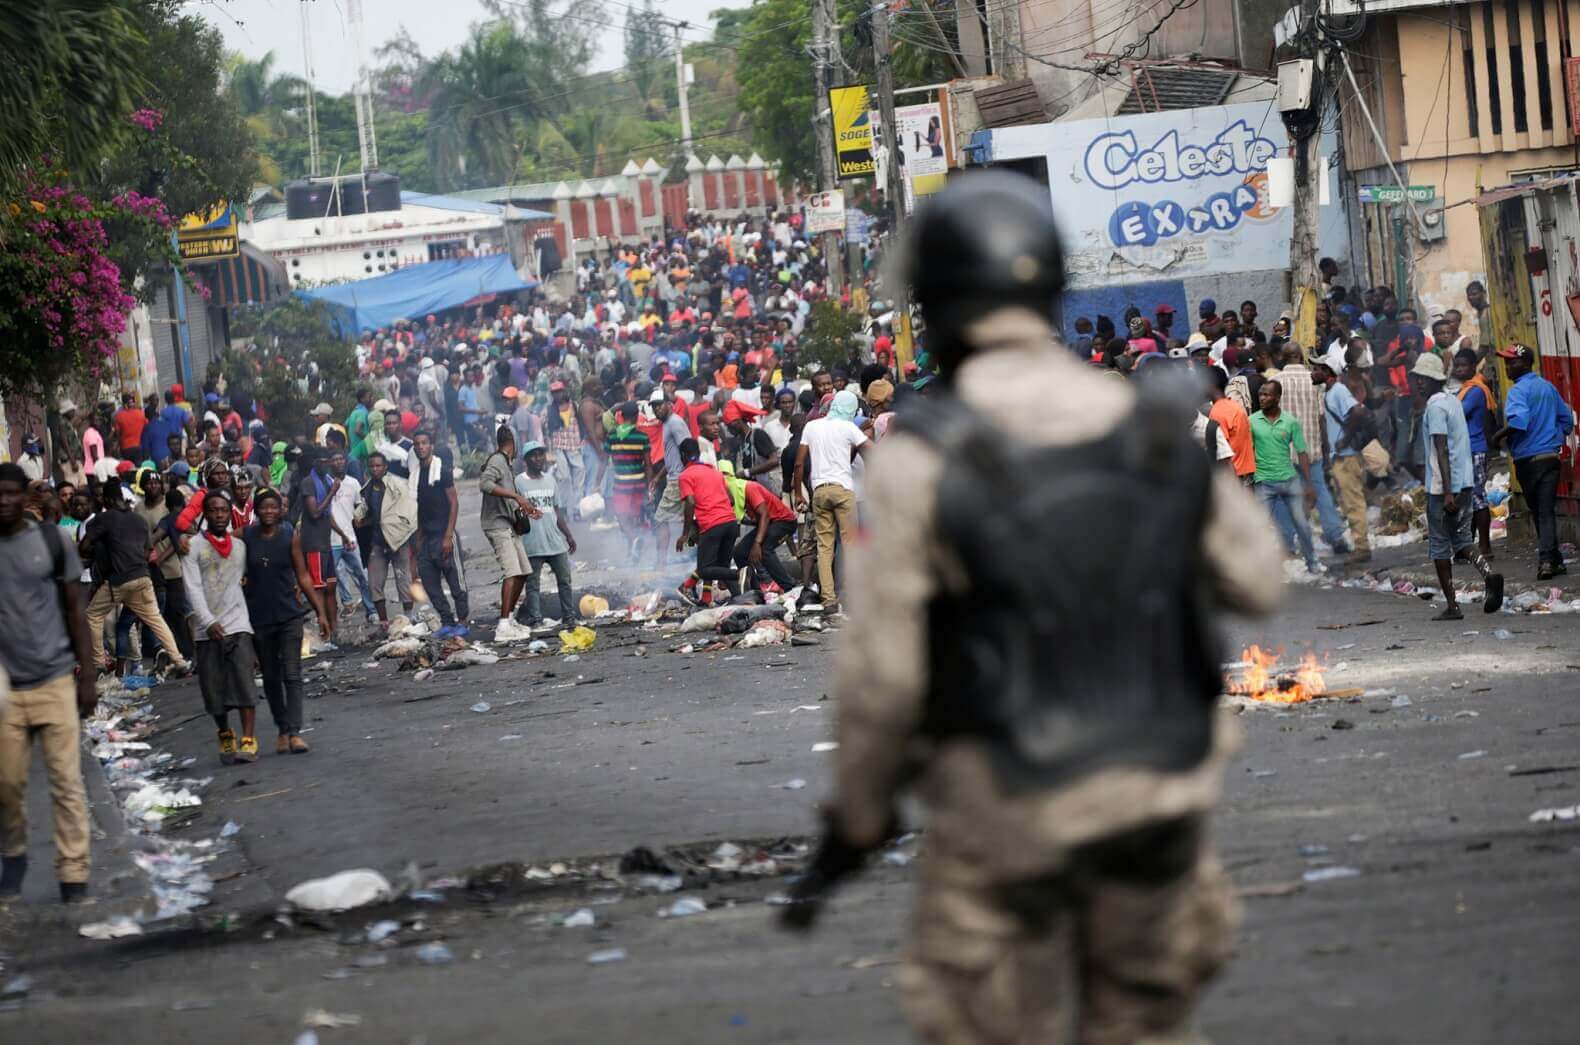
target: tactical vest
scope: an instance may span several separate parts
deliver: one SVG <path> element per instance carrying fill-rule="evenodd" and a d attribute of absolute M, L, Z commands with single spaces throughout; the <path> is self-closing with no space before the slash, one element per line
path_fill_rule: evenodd
<path fill-rule="evenodd" d="M 988 744 L 1001 786 L 1010 793 L 1052 788 L 1100 769 L 1126 766 L 1180 772 L 1200 764 L 1211 744 L 1213 707 L 1223 680 L 1200 549 L 1210 494 L 1210 466 L 1187 433 L 1190 414 L 1143 390 L 1134 412 L 1110 433 L 1086 444 L 1043 447 L 1018 444 L 953 396 L 934 397 L 909 413 L 903 429 L 939 449 L 946 461 L 937 493 L 936 528 L 970 579 L 964 591 L 939 593 L 929 608 L 930 683 L 925 726 L 936 739 L 973 735 Z"/>

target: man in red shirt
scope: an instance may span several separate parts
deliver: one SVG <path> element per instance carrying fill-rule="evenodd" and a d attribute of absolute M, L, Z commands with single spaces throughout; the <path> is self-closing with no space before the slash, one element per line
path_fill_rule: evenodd
<path fill-rule="evenodd" d="M 1255 455 L 1248 416 L 1240 404 L 1226 395 L 1228 375 L 1222 368 L 1214 366 L 1208 368 L 1209 392 L 1212 399 L 1212 406 L 1208 414 L 1209 420 L 1217 422 L 1233 454 L 1233 469 L 1243 485 L 1250 486 L 1256 470 Z"/>
<path fill-rule="evenodd" d="M 676 552 L 682 552 L 689 543 L 697 548 L 697 568 L 682 585 L 680 591 L 687 600 L 707 604 L 710 600 L 706 594 L 699 600 L 694 593 L 699 583 L 722 581 L 732 597 L 741 593 L 737 570 L 731 566 L 731 556 L 739 537 L 740 528 L 735 515 L 733 502 L 721 471 L 699 462 L 700 448 L 696 440 L 688 438 L 680 442 L 678 449 L 683 465 L 678 481 L 684 519 L 683 531 L 676 543 Z"/>
<path fill-rule="evenodd" d="M 782 592 L 795 586 L 795 582 L 777 554 L 777 547 L 795 533 L 796 515 L 778 496 L 758 482 L 746 480 L 744 497 L 746 518 L 755 523 L 754 529 L 739 540 L 734 549 L 735 566 L 749 570 L 749 576 L 755 577 L 759 570 L 766 571 Z"/>
<path fill-rule="evenodd" d="M 122 408 L 114 414 L 113 421 L 119 444 L 117 456 L 136 462 L 141 460 L 141 439 L 148 420 L 144 410 L 139 407 L 134 394 L 127 393 L 122 396 Z"/>

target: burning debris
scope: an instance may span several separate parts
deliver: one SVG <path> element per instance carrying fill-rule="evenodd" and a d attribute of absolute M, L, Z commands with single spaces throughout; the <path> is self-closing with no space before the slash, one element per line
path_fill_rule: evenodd
<path fill-rule="evenodd" d="M 1256 644 L 1243 651 L 1239 662 L 1228 666 L 1231 670 L 1226 679 L 1226 692 L 1266 703 L 1283 704 L 1304 703 L 1320 697 L 1332 697 L 1354 695 L 1360 691 L 1328 691 L 1324 677 L 1324 668 L 1309 650 L 1292 670 L 1278 671 L 1278 665 L 1282 651 L 1266 651 Z"/>

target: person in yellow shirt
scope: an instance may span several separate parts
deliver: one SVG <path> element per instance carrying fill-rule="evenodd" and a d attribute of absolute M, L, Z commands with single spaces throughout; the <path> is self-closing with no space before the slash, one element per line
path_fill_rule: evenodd
<path fill-rule="evenodd" d="M 640 301 L 643 297 L 647 287 L 653 277 L 652 271 L 642 262 L 637 262 L 627 272 L 627 278 L 631 285 L 634 296 Z"/>
<path fill-rule="evenodd" d="M 645 307 L 643 312 L 637 321 L 642 327 L 645 330 L 660 324 L 662 321 L 657 312 L 657 308 L 653 303 L 649 302 Z"/>

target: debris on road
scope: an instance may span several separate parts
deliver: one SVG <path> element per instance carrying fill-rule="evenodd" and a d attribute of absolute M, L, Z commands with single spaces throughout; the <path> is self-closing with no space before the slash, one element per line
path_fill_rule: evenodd
<path fill-rule="evenodd" d="M 389 899 L 394 892 L 387 878 L 374 869 L 353 869 L 322 878 L 305 881 L 292 888 L 286 895 L 285 900 L 296 908 L 309 911 L 331 912 L 348 910 Z"/>
<path fill-rule="evenodd" d="M 596 631 L 584 625 L 579 625 L 573 629 L 559 631 L 558 636 L 561 642 L 560 653 L 575 653 L 593 648 L 596 638 Z"/>
<path fill-rule="evenodd" d="M 1358 868 L 1346 866 L 1327 866 L 1308 870 L 1303 873 L 1302 880 L 1311 883 L 1357 877 L 1362 873 Z"/>
<path fill-rule="evenodd" d="M 610 604 L 608 600 L 600 596 L 589 593 L 582 596 L 579 603 L 579 613 L 584 618 L 594 618 L 610 612 Z"/>
<path fill-rule="evenodd" d="M 563 919 L 560 923 L 561 927 L 569 928 L 592 927 L 596 925 L 596 916 L 590 908 L 581 908 Z"/>
<path fill-rule="evenodd" d="M 416 949 L 415 956 L 420 963 L 428 965 L 437 965 L 448 964 L 454 960 L 454 955 L 444 943 L 435 941 L 424 945 Z"/>
<path fill-rule="evenodd" d="M 1529 822 L 1536 823 L 1559 821 L 1571 821 L 1580 817 L 1580 805 L 1573 805 L 1566 807 L 1546 808 L 1535 811 L 1528 818 Z"/>
<path fill-rule="evenodd" d="M 736 645 L 736 649 L 753 648 L 783 644 L 789 641 L 792 636 L 790 627 L 780 620 L 767 619 L 754 622 L 744 636 Z"/>
<path fill-rule="evenodd" d="M 388 919 L 376 922 L 368 927 L 366 935 L 368 943 L 377 943 L 396 934 L 401 928 L 401 923 L 394 920 Z"/>
<path fill-rule="evenodd" d="M 593 952 L 588 957 L 585 963 L 594 965 L 614 963 L 624 961 L 627 957 L 627 952 L 622 948 L 612 948 Z"/>
<path fill-rule="evenodd" d="M 106 940 L 142 935 L 143 927 L 129 916 L 119 915 L 105 921 L 85 924 L 78 928 L 79 935 L 89 939 Z"/>
<path fill-rule="evenodd" d="M 700 899 L 693 897 L 686 897 L 676 901 L 668 907 L 659 912 L 659 917 L 678 918 L 707 912 L 707 904 Z"/>
<path fill-rule="evenodd" d="M 481 714 L 486 713 L 492 709 L 492 705 L 484 701 L 480 701 L 469 707 L 472 712 Z"/>
<path fill-rule="evenodd" d="M 303 1026 L 318 1029 L 330 1029 L 359 1026 L 363 1021 L 362 1016 L 352 1013 L 333 1013 L 323 1009 L 314 1009 L 308 1011 L 303 1017 Z"/>
<path fill-rule="evenodd" d="M 811 751 L 815 753 L 831 752 L 837 750 L 839 746 L 838 742 L 828 741 L 823 742 L 818 742 L 813 745 Z"/>

